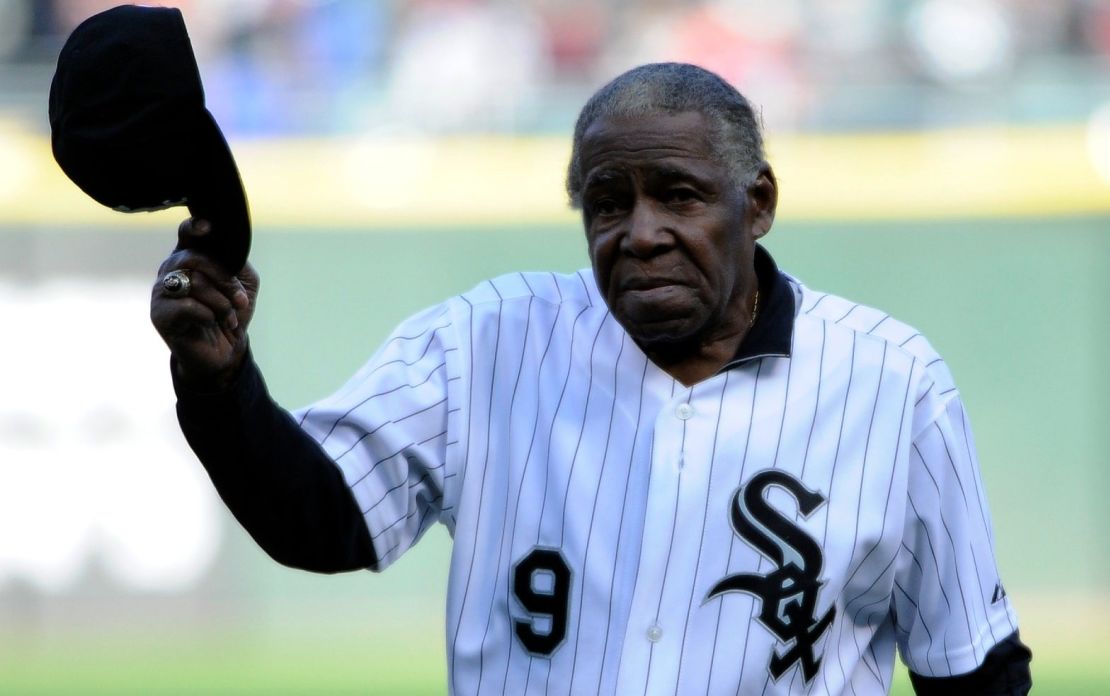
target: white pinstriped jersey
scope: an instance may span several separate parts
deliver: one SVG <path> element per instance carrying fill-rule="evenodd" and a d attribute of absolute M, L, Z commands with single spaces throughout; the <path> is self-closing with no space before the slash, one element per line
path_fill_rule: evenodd
<path fill-rule="evenodd" d="M 770 299 L 748 338 L 763 343 L 718 374 L 687 389 L 649 361 L 609 313 L 588 270 L 569 275 L 519 274 L 496 278 L 407 320 L 340 392 L 299 414 L 303 426 L 339 464 L 359 504 L 384 569 L 439 520 L 454 536 L 447 609 L 450 689 L 454 694 L 881 694 L 890 690 L 896 644 L 911 670 L 929 677 L 972 671 L 993 645 L 1016 630 L 1016 617 L 998 581 L 986 504 L 967 419 L 948 370 L 920 333 L 880 312 L 811 290 L 777 271 L 762 249 L 761 292 Z"/>

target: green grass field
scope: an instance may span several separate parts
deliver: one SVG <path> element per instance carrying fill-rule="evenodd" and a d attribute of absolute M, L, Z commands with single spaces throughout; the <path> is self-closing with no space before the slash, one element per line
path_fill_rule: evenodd
<path fill-rule="evenodd" d="M 336 632 L 319 628 L 281 642 L 247 633 L 211 633 L 139 640 L 118 638 L 94 642 L 64 641 L 43 652 L 14 649 L 8 644 L 0 661 L 0 693 L 36 695 L 113 694 L 118 696 L 148 694 L 235 694 L 239 695 L 312 694 L 390 694 L 398 696 L 434 696 L 446 693 L 445 663 L 437 633 L 430 636 L 400 635 L 391 637 L 364 632 Z M 1088 661 L 1036 661 L 1034 665 L 1035 693 L 1057 696 L 1093 696 L 1107 693 L 1107 668 Z M 903 668 L 899 664 L 894 695 L 913 694 Z"/>

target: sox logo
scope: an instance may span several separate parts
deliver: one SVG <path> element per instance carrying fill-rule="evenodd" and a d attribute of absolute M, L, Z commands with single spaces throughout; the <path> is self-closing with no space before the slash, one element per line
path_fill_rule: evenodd
<path fill-rule="evenodd" d="M 817 598 L 822 583 L 819 579 L 823 565 L 823 556 L 819 545 L 799 527 L 767 503 L 765 493 L 770 486 L 782 487 L 795 498 L 801 515 L 807 518 L 825 502 L 825 498 L 782 470 L 770 470 L 757 473 L 733 495 L 730 511 L 732 528 L 739 536 L 779 567 L 767 574 L 739 573 L 727 576 L 716 584 L 706 596 L 706 601 L 729 592 L 745 592 L 761 599 L 761 610 L 756 619 L 787 646 L 785 652 L 774 651 L 768 669 L 776 681 L 795 663 L 799 663 L 806 683 L 810 682 L 820 669 L 821 657 L 814 654 L 814 646 L 835 618 L 835 606 L 818 618 L 815 614 Z"/>

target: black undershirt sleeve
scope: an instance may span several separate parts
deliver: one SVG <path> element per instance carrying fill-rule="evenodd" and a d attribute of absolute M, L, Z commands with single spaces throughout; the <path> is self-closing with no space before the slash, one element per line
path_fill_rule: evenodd
<path fill-rule="evenodd" d="M 1032 684 L 1030 671 L 1031 651 L 1021 641 L 1016 631 L 989 651 L 981 666 L 968 674 L 942 678 L 926 677 L 910 672 L 911 682 L 917 696 L 949 696 L 955 694 L 963 696 L 1024 696 L 1029 693 Z"/>
<path fill-rule="evenodd" d="M 318 444 L 301 429 L 288 412 L 278 406 L 269 395 L 258 367 L 249 354 L 236 380 L 227 390 L 216 393 L 193 393 L 177 381 L 175 366 L 171 365 L 177 397 L 177 415 L 184 437 L 207 471 L 219 495 L 242 526 L 271 557 L 284 565 L 317 572 L 330 573 L 375 567 L 377 559 L 362 515 L 338 468 Z"/>

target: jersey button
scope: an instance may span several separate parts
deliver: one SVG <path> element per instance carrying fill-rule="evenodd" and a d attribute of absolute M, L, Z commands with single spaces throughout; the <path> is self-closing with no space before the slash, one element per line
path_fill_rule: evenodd
<path fill-rule="evenodd" d="M 691 418 L 694 414 L 694 408 L 688 403 L 682 403 L 676 407 L 676 415 L 679 419 L 684 420 Z"/>
<path fill-rule="evenodd" d="M 649 641 L 653 643 L 659 642 L 661 640 L 663 633 L 662 628 L 656 624 L 654 624 L 648 628 L 646 632 L 646 636 Z"/>

